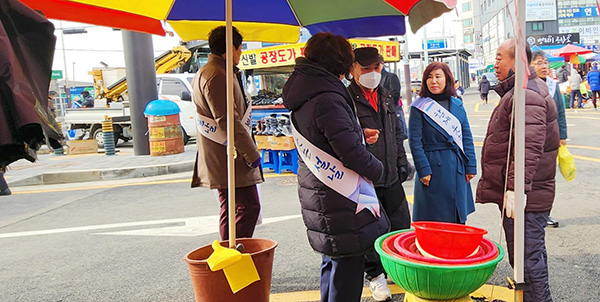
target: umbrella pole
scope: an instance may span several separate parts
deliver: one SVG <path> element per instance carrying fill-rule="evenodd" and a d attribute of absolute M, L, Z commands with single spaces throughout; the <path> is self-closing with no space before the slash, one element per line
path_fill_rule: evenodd
<path fill-rule="evenodd" d="M 226 0 L 226 74 L 227 78 L 226 82 L 227 96 L 227 155 L 228 177 L 228 216 L 229 238 L 229 248 L 235 248 L 236 244 L 235 208 L 235 163 L 234 158 L 235 154 L 234 137 L 234 115 L 233 76 L 233 55 L 232 48 L 233 44 L 232 25 L 232 0 Z"/>
<path fill-rule="evenodd" d="M 523 290 L 521 286 L 524 282 L 524 229 L 525 207 L 524 203 L 525 199 L 524 185 L 525 153 L 525 89 L 523 85 L 527 79 L 526 70 L 526 65 L 525 47 L 525 0 L 518 0 L 516 38 L 517 40 L 515 52 L 515 95 L 513 99 L 513 106 L 515 106 L 515 143 L 514 186 L 515 192 L 514 243 L 514 280 L 516 284 L 515 295 L 515 302 L 523 302 Z"/>

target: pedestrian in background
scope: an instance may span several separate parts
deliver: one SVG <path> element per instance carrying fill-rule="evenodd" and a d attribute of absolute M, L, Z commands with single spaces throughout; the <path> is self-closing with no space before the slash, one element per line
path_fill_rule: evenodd
<path fill-rule="evenodd" d="M 594 63 L 593 66 L 592 70 L 588 73 L 586 77 L 589 85 L 590 87 L 592 100 L 594 108 L 594 110 L 597 110 L 597 96 L 600 97 L 600 71 L 598 70 L 597 63 Z"/>
<path fill-rule="evenodd" d="M 548 216 L 553 204 L 555 192 L 556 159 L 560 142 L 555 101 L 549 94 L 548 86 L 538 78 L 534 68 L 529 66 L 530 74 L 525 91 L 525 123 L 527 127 L 525 135 L 525 167 L 517 167 L 525 170 L 525 190 L 526 198 L 525 217 L 524 279 L 525 283 L 524 302 L 552 302 L 548 280 L 547 257 L 545 243 L 545 228 L 547 224 Z M 506 238 L 510 264 L 514 267 L 514 168 L 514 143 L 509 145 L 513 124 L 513 103 L 520 100 L 513 99 L 515 83 L 514 67 L 515 63 L 515 39 L 510 39 L 503 42 L 498 48 L 494 67 L 500 83 L 494 89 L 502 98 L 492 113 L 483 146 L 481 158 L 482 174 L 477 187 L 476 199 L 478 203 L 496 203 L 501 211 L 508 217 L 503 218 L 503 226 Z M 527 60 L 531 65 L 531 51 L 526 45 Z"/>
<path fill-rule="evenodd" d="M 353 79 L 348 89 L 355 106 L 360 125 L 365 132 L 372 131 L 376 133 L 373 140 L 367 142 L 367 150 L 383 163 L 384 169 L 384 177 L 374 183 L 377 196 L 389 218 L 392 231 L 410 228 L 410 214 L 404 190 L 402 184 L 409 176 L 409 166 L 403 143 L 403 132 L 398 121 L 393 104 L 395 100 L 393 95 L 385 88 L 380 80 L 383 73 L 383 59 L 379 54 L 377 48 L 371 47 L 354 49 L 355 61 L 352 66 Z M 365 255 L 365 272 L 374 301 L 384 301 L 392 297 L 391 291 L 387 285 L 386 276 L 379 255 L 372 247 Z"/>
<path fill-rule="evenodd" d="M 82 99 L 82 107 L 85 108 L 94 108 L 95 102 L 95 101 L 94 97 L 91 96 L 88 91 L 84 91 L 81 93 Z"/>
<path fill-rule="evenodd" d="M 553 98 L 555 102 L 557 110 L 557 120 L 559 131 L 560 145 L 567 145 L 567 128 L 565 110 L 565 104 L 564 97 L 558 86 L 558 82 L 549 76 L 549 66 L 545 52 L 541 51 L 536 51 L 532 53 L 532 58 L 530 66 L 534 67 L 535 70 L 538 77 L 546 83 L 548 87 L 549 93 Z M 555 219 L 549 216 L 547 222 L 548 226 L 557 227 L 559 226 L 559 222 Z"/>
<path fill-rule="evenodd" d="M 433 62 L 426 69 L 422 78 L 422 88 L 418 99 L 411 105 L 409 121 L 409 142 L 419 181 L 415 182 L 413 213 L 413 221 L 436 221 L 456 223 L 466 223 L 467 215 L 475 211 L 470 180 L 477 174 L 476 158 L 472 136 L 465 109 L 461 100 L 455 97 L 454 80 L 451 72 L 447 64 L 439 62 Z"/>
<path fill-rule="evenodd" d="M 582 96 L 580 87 L 582 80 L 582 78 L 580 74 L 580 71 L 576 70 L 572 72 L 570 77 L 569 78 L 569 82 L 571 90 L 570 107 L 571 108 L 575 108 L 575 103 L 574 105 L 575 97 L 578 97 L 577 108 L 582 108 Z"/>
<path fill-rule="evenodd" d="M 56 92 L 51 90 L 48 94 L 48 107 L 53 115 L 56 116 L 55 110 L 54 99 L 57 94 Z"/>
<path fill-rule="evenodd" d="M 192 187 L 206 187 L 217 190 L 220 206 L 219 230 L 222 240 L 228 240 L 228 189 L 227 142 L 220 139 L 226 136 L 227 122 L 226 59 L 226 53 L 231 50 L 235 67 L 239 62 L 242 50 L 242 36 L 233 26 L 233 45 L 226 45 L 225 25 L 212 30 L 209 36 L 209 45 L 211 52 L 208 57 L 208 61 L 197 73 L 193 81 L 193 101 L 195 105 L 198 119 L 204 121 L 204 125 L 217 125 L 215 132 L 198 129 L 197 144 L 198 150 L 192 183 Z M 234 143 L 237 156 L 235 160 L 235 202 L 236 238 L 252 237 L 259 216 L 260 208 L 259 198 L 256 185 L 263 181 L 260 169 L 261 157 L 251 135 L 251 130 L 243 118 L 250 109 L 250 103 L 246 100 L 238 74 L 233 84 L 235 109 L 234 134 Z M 238 69 L 234 67 L 236 75 Z"/>
<path fill-rule="evenodd" d="M 0 196 L 6 195 L 10 195 L 12 194 L 4 177 L 4 173 L 0 171 Z"/>
<path fill-rule="evenodd" d="M 559 83 L 563 83 L 568 81 L 568 77 L 570 76 L 570 72 L 568 71 L 566 67 L 567 67 L 565 63 L 564 65 L 562 65 L 560 69 L 557 73 L 558 79 L 559 79 Z"/>
<path fill-rule="evenodd" d="M 460 99 L 462 100 L 462 95 L 464 95 L 464 89 L 461 85 L 459 80 L 455 80 L 454 84 L 456 92 L 456 96 Z"/>
<path fill-rule="evenodd" d="M 298 193 L 309 242 L 312 248 L 322 255 L 320 283 L 321 302 L 358 302 L 361 298 L 365 266 L 365 253 L 373 247 L 375 239 L 389 230 L 389 221 L 383 209 L 379 207 L 373 186 L 368 184 L 367 179 L 376 183 L 382 178 L 384 165 L 368 151 L 363 142 L 363 131 L 358 123 L 352 99 L 341 80 L 349 75 L 354 59 L 352 47 L 345 38 L 327 33 L 319 33 L 312 36 L 306 44 L 304 56 L 296 59 L 295 69 L 285 85 L 283 92 L 284 105 L 290 110 L 295 140 L 303 140 L 296 146 L 299 150 Z M 375 199 L 372 207 L 363 209 L 363 205 L 350 195 L 342 195 L 336 184 L 356 190 L 363 186 L 372 189 L 370 197 Z M 358 175 L 361 184 L 342 182 L 348 174 Z M 374 135 L 369 133 L 366 141 L 371 141 Z M 329 178 L 332 167 L 336 176 Z M 349 172 L 341 176 L 340 169 Z M 331 166 L 331 162 L 339 163 Z"/>
<path fill-rule="evenodd" d="M 481 100 L 485 102 L 486 105 L 488 101 L 488 95 L 490 88 L 490 83 L 485 75 L 483 75 L 481 80 L 479 84 L 478 91 L 480 92 Z"/>
<path fill-rule="evenodd" d="M 394 73 L 387 71 L 384 66 L 381 72 L 381 86 L 388 90 L 392 97 L 392 104 L 395 112 L 396 112 L 400 125 L 400 131 L 401 137 L 403 141 L 408 139 L 408 132 L 406 120 L 405 115 L 403 108 L 403 103 L 401 97 L 401 85 L 399 77 Z M 415 173 L 415 169 L 409 160 L 408 162 L 408 168 L 409 174 L 407 180 L 412 180 Z"/>

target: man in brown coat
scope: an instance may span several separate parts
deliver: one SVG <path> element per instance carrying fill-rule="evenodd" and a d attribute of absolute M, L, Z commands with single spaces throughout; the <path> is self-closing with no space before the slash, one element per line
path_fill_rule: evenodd
<path fill-rule="evenodd" d="M 227 127 L 226 56 L 226 51 L 233 51 L 233 64 L 238 65 L 241 54 L 242 37 L 234 26 L 233 31 L 233 46 L 226 47 L 224 26 L 213 29 L 209 36 L 209 45 L 211 49 L 207 64 L 202 67 L 195 76 L 193 84 L 193 101 L 196 107 L 198 121 L 197 128 L 197 146 L 198 150 L 192 183 L 192 187 L 205 187 L 217 190 L 220 203 L 220 233 L 223 240 L 228 240 L 228 224 L 227 155 L 226 146 L 228 142 L 218 139 L 224 137 Z M 260 155 L 251 135 L 251 130 L 247 124 L 248 119 L 247 110 L 251 110 L 243 92 L 239 74 L 234 84 L 235 122 L 234 122 L 236 158 L 235 162 L 236 208 L 236 237 L 252 237 L 259 214 L 260 207 L 256 184 L 261 183 L 262 179 L 260 168 Z M 235 66 L 236 75 L 238 70 Z"/>
<path fill-rule="evenodd" d="M 525 94 L 526 117 L 525 150 L 525 191 L 526 195 L 525 222 L 525 253 L 524 257 L 525 283 L 524 301 L 535 302 L 545 302 L 552 301 L 548 281 L 547 255 L 545 245 L 545 233 L 544 228 L 554 201 L 556 160 L 559 144 L 559 135 L 556 105 L 545 83 L 538 78 L 533 67 L 529 67 L 530 73 Z M 514 201 L 514 143 L 509 146 L 515 77 L 513 71 L 515 63 L 515 39 L 509 39 L 501 44 L 497 50 L 495 68 L 500 82 L 494 90 L 502 97 L 498 105 L 494 110 L 490 119 L 482 152 L 482 175 L 477 188 L 476 203 L 497 203 L 501 211 L 504 205 L 507 217 L 503 221 L 510 263 L 514 265 L 514 212 L 512 208 Z M 531 51 L 527 47 L 527 59 L 531 62 Z M 510 157 L 506 156 L 510 147 Z M 507 192 L 503 192 L 506 184 Z M 509 168 L 506 175 L 507 164 Z"/>

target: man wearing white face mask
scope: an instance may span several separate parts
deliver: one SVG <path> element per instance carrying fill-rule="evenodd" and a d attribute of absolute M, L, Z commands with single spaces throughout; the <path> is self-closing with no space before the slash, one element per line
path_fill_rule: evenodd
<path fill-rule="evenodd" d="M 403 138 L 393 102 L 397 101 L 392 98 L 391 93 L 381 85 L 381 72 L 383 68 L 383 60 L 376 48 L 368 47 L 354 49 L 355 61 L 351 70 L 353 78 L 348 90 L 354 102 L 359 122 L 365 134 L 367 149 L 371 153 L 384 164 L 384 176 L 374 184 L 377 195 L 389 218 L 392 231 L 410 228 L 410 213 L 402 184 L 408 176 L 408 162 L 403 144 Z M 391 296 L 391 292 L 387 285 L 384 269 L 376 252 L 373 250 L 365 254 L 365 271 L 373 297 L 377 301 L 384 301 Z"/>

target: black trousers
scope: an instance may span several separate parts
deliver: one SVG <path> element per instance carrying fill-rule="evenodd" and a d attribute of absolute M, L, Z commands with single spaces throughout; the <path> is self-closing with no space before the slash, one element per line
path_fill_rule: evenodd
<path fill-rule="evenodd" d="M 386 188 L 376 188 L 376 193 L 380 202 L 388 216 L 391 227 L 391 231 L 406 229 L 410 228 L 411 219 L 409 209 L 404 190 L 399 180 L 390 187 Z M 379 256 L 373 247 L 365 253 L 365 271 L 367 279 L 370 280 L 385 272 L 384 270 Z"/>
<path fill-rule="evenodd" d="M 359 302 L 361 298 L 363 283 L 364 257 L 360 256 L 336 258 L 333 258 L 323 255 L 322 258 L 320 284 L 321 298 L 321 302 Z"/>
<path fill-rule="evenodd" d="M 525 212 L 525 236 L 524 241 L 525 245 L 524 256 L 524 277 L 525 281 L 524 302 L 552 302 L 552 298 L 549 287 L 548 278 L 547 254 L 545 244 L 545 228 L 547 223 L 549 212 Z M 507 242 L 509 261 L 514 268 L 514 220 L 510 218 L 504 218 L 503 225 Z"/>
<path fill-rule="evenodd" d="M 596 95 L 600 96 L 600 91 L 596 90 L 597 91 L 591 91 L 592 100 L 594 108 L 597 108 L 596 99 L 597 101 Z"/>

